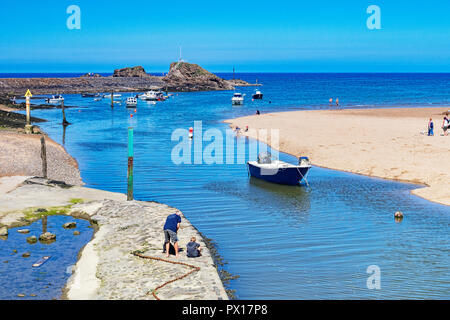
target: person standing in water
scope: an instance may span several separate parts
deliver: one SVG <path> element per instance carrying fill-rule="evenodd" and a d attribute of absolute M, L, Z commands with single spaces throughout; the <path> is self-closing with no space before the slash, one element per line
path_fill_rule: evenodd
<path fill-rule="evenodd" d="M 336 106 L 339 107 L 339 100 L 340 99 L 336 98 Z"/>
<path fill-rule="evenodd" d="M 330 98 L 329 101 L 329 106 L 331 107 L 333 103 L 333 98 Z"/>

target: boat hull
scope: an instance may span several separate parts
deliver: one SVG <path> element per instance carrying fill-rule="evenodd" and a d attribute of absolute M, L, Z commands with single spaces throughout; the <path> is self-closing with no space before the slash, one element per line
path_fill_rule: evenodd
<path fill-rule="evenodd" d="M 247 163 L 249 171 L 249 174 L 253 177 L 267 181 L 272 183 L 295 186 L 293 185 L 299 185 L 306 175 L 311 167 L 303 167 L 297 166 L 293 167 L 272 169 L 268 170 L 250 163 Z"/>
<path fill-rule="evenodd" d="M 251 98 L 256 99 L 263 99 L 263 94 L 255 94 L 251 96 L 253 97 Z"/>

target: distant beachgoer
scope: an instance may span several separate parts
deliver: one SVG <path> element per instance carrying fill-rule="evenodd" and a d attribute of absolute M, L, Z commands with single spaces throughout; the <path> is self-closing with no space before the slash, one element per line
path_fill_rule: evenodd
<path fill-rule="evenodd" d="M 256 112 L 256 115 L 260 115 L 260 111 L 258 109 Z"/>
<path fill-rule="evenodd" d="M 248 124 L 245 129 L 245 132 L 249 131 L 248 130 Z"/>
<path fill-rule="evenodd" d="M 447 136 L 448 135 L 447 130 L 449 129 L 450 123 L 448 118 L 446 117 L 448 116 L 444 116 L 443 120 L 443 124 L 442 128 L 444 132 L 444 136 Z"/>
<path fill-rule="evenodd" d="M 330 98 L 329 101 L 330 106 L 332 106 L 333 100 L 334 99 Z"/>
<path fill-rule="evenodd" d="M 196 237 L 191 237 L 190 241 L 187 245 L 187 257 L 197 257 L 201 256 L 201 252 L 202 248 L 201 249 L 200 244 L 196 243 Z"/>
<path fill-rule="evenodd" d="M 180 213 L 176 212 L 176 213 L 169 215 L 166 219 L 166 221 L 163 230 L 164 230 L 165 240 L 166 257 L 169 257 L 170 242 L 172 242 L 174 246 L 175 250 L 175 254 L 177 258 L 178 256 L 178 243 L 177 232 L 180 226 L 181 222 L 181 220 Z"/>
<path fill-rule="evenodd" d="M 336 101 L 336 106 L 339 107 L 339 100 L 337 97 L 336 99 L 335 103 Z"/>
<path fill-rule="evenodd" d="M 434 124 L 432 120 L 432 118 L 430 118 L 428 125 L 428 136 L 434 136 Z"/>

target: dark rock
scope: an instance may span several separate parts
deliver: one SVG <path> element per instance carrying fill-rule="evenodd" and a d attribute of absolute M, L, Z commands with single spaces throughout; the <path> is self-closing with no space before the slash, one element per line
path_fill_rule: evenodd
<path fill-rule="evenodd" d="M 74 230 L 73 235 L 80 235 L 80 232 L 79 231 L 75 231 Z"/>
<path fill-rule="evenodd" d="M 28 229 L 20 229 L 16 231 L 19 233 L 23 234 L 27 234 L 31 231 Z"/>
<path fill-rule="evenodd" d="M 113 78 L 114 77 L 141 77 L 139 78 L 145 77 L 149 77 L 150 75 L 146 73 L 143 67 L 141 66 L 134 66 L 136 67 L 118 69 L 114 70 Z"/>
<path fill-rule="evenodd" d="M 170 69 L 167 75 L 163 79 L 167 86 L 168 90 L 175 91 L 198 91 L 221 90 L 232 90 L 235 88 L 225 80 L 209 72 L 198 65 L 185 62 L 175 62 L 170 65 Z"/>
<path fill-rule="evenodd" d="M 74 222 L 70 222 L 63 224 L 63 228 L 67 229 L 71 229 L 76 227 L 76 223 Z"/>
<path fill-rule="evenodd" d="M 29 244 L 33 244 L 37 242 L 37 237 L 35 236 L 31 236 L 26 239 L 26 240 Z"/>
<path fill-rule="evenodd" d="M 49 232 L 48 232 L 41 234 L 39 237 L 39 241 L 47 242 L 48 241 L 52 241 L 56 239 L 56 235 Z"/>
<path fill-rule="evenodd" d="M 25 297 L 25 294 L 22 294 L 20 293 L 16 296 L 19 297 Z"/>
<path fill-rule="evenodd" d="M 26 258 L 30 257 L 30 253 L 28 252 L 26 252 L 22 254 L 22 257 Z"/>

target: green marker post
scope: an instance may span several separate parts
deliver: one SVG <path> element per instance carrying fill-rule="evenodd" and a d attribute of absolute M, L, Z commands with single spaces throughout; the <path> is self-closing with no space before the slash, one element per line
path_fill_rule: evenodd
<path fill-rule="evenodd" d="M 128 131 L 128 181 L 127 196 L 127 200 L 129 201 L 133 200 L 133 153 L 134 155 L 133 146 L 133 128 L 129 126 Z"/>

